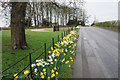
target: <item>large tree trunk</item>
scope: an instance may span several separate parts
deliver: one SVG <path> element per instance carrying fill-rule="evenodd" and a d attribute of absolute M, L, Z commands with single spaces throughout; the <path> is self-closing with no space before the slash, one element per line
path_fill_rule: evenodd
<path fill-rule="evenodd" d="M 21 2 L 12 2 L 11 18 L 11 48 L 14 49 L 23 49 L 27 48 L 27 45 L 25 35 L 25 27 L 24 29 L 25 25 L 25 19 L 26 9 L 27 3 L 23 2 L 25 3 Z"/>

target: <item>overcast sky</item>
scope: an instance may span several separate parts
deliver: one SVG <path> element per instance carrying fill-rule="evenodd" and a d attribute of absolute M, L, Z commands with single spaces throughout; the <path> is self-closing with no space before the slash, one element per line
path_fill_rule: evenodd
<path fill-rule="evenodd" d="M 95 19 L 96 16 L 97 21 L 101 22 L 106 21 L 118 20 L 118 3 L 120 0 L 84 0 L 86 3 L 84 7 L 86 10 L 88 15 L 90 15 L 89 22 L 88 24 L 94 23 L 93 22 Z M 9 23 L 6 23 L 4 19 L 3 22 L 1 18 L 0 19 L 0 27 L 4 27 L 7 25 L 5 24 L 9 25 Z"/>
<path fill-rule="evenodd" d="M 85 8 L 87 12 L 88 15 L 92 15 L 91 16 L 89 19 L 89 24 L 91 24 L 94 20 L 96 16 L 97 21 L 101 22 L 106 21 L 118 20 L 118 3 L 120 0 L 85 0 L 86 4 L 85 3 Z"/>

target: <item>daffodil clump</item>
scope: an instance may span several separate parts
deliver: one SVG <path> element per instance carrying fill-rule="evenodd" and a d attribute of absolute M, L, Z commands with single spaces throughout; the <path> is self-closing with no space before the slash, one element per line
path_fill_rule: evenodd
<path fill-rule="evenodd" d="M 49 55 L 47 59 L 42 59 L 36 60 L 36 63 L 31 65 L 32 67 L 33 69 L 34 67 L 34 73 L 33 71 L 34 78 L 48 79 L 49 80 L 52 78 L 58 79 L 56 78 L 61 78 L 60 74 L 61 76 L 61 74 L 65 75 L 64 74 L 65 69 L 71 68 L 72 66 L 73 60 L 74 62 L 73 58 L 75 54 L 75 49 L 78 35 L 76 31 L 71 31 L 70 34 L 69 33 L 66 37 L 65 36 L 61 42 L 57 42 L 55 45 L 55 46 L 54 50 L 52 46 L 50 51 L 48 51 L 48 53 Z M 28 74 L 28 71 L 27 71 L 23 73 L 25 74 L 24 75 Z M 18 77 L 19 76 L 15 77 L 18 78 Z"/>

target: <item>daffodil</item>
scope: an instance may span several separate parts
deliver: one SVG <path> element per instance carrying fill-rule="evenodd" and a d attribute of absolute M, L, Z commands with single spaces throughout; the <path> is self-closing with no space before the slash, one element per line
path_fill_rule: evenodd
<path fill-rule="evenodd" d="M 72 57 L 69 58 L 72 60 Z"/>
<path fill-rule="evenodd" d="M 54 73 L 50 76 L 54 77 L 56 75 Z"/>
<path fill-rule="evenodd" d="M 46 75 L 46 72 L 44 72 L 44 75 Z"/>
<path fill-rule="evenodd" d="M 44 79 L 44 75 L 42 75 L 41 78 Z"/>
<path fill-rule="evenodd" d="M 64 52 L 64 57 L 66 55 Z"/>
<path fill-rule="evenodd" d="M 56 70 L 56 67 L 54 67 L 54 70 Z"/>
<path fill-rule="evenodd" d="M 72 58 L 71 62 L 75 61 L 73 60 Z"/>
<path fill-rule="evenodd" d="M 67 47 L 70 48 L 71 48 L 71 46 Z"/>
<path fill-rule="evenodd" d="M 65 64 L 68 64 L 69 62 L 70 61 L 66 61 Z"/>
<path fill-rule="evenodd" d="M 61 51 L 63 54 L 64 50 L 64 49 L 62 49 Z"/>
<path fill-rule="evenodd" d="M 58 72 L 56 72 L 56 75 L 58 75 Z"/>
<path fill-rule="evenodd" d="M 53 78 L 53 75 L 51 75 L 51 78 Z"/>
<path fill-rule="evenodd" d="M 54 73 L 54 70 L 52 69 L 51 73 Z"/>
<path fill-rule="evenodd" d="M 26 75 L 30 72 L 27 70 L 23 73 Z"/>
<path fill-rule="evenodd" d="M 14 78 L 15 76 L 14 80 L 17 80 L 18 78 L 17 74 L 18 73 L 14 74 Z"/>
<path fill-rule="evenodd" d="M 42 76 L 43 74 L 41 71 L 40 75 Z"/>
<path fill-rule="evenodd" d="M 69 65 L 69 69 L 71 66 L 72 65 Z"/>
<path fill-rule="evenodd" d="M 51 51 L 47 52 L 50 53 L 51 53 Z"/>
<path fill-rule="evenodd" d="M 61 45 L 63 46 L 64 45 L 62 41 Z"/>
<path fill-rule="evenodd" d="M 53 47 L 51 47 L 52 52 L 53 51 Z"/>
<path fill-rule="evenodd" d="M 50 80 L 50 77 L 48 77 L 47 80 Z"/>
<path fill-rule="evenodd" d="M 43 72 L 47 71 L 45 70 L 47 69 L 43 69 Z"/>
<path fill-rule="evenodd" d="M 56 55 L 54 56 L 59 56 L 61 54 L 58 52 L 54 54 Z"/>

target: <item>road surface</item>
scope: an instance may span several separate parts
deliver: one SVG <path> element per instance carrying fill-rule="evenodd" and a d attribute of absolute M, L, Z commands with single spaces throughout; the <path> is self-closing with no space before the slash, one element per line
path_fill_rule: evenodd
<path fill-rule="evenodd" d="M 103 29 L 94 27 L 81 27 L 81 29 L 79 31 L 79 37 L 77 45 L 76 55 L 74 60 L 73 71 L 73 78 L 118 78 L 118 33 L 116 32 Z"/>

